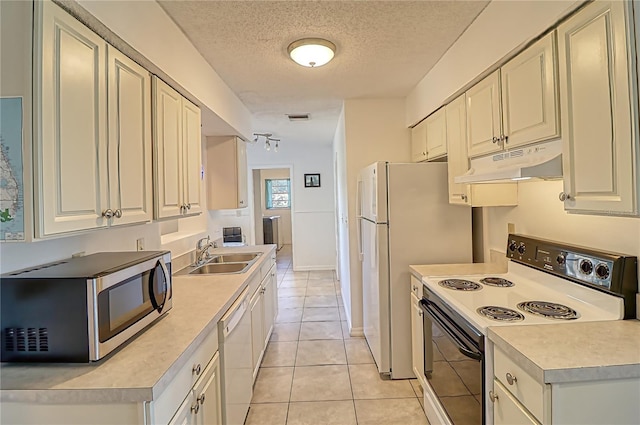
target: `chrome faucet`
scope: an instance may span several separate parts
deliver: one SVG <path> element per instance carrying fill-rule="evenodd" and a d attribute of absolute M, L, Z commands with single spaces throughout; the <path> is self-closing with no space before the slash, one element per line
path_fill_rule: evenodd
<path fill-rule="evenodd" d="M 211 257 L 208 251 L 212 247 L 216 248 L 216 243 L 210 241 L 210 237 L 208 236 L 199 240 L 196 245 L 196 261 L 195 265 L 200 266 L 207 262 Z"/>

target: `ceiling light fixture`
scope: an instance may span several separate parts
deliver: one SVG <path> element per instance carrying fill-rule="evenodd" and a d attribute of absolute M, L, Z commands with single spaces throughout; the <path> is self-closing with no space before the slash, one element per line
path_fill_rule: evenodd
<path fill-rule="evenodd" d="M 257 143 L 259 139 L 259 137 L 264 137 L 264 149 L 268 151 L 270 151 L 272 146 L 270 143 L 275 142 L 274 148 L 274 152 L 278 152 L 279 146 L 279 141 L 282 139 L 277 139 L 273 138 L 271 133 L 253 133 L 255 137 L 253 140 L 253 143 Z"/>
<path fill-rule="evenodd" d="M 292 60 L 301 65 L 307 67 L 319 67 L 331 61 L 335 54 L 336 48 L 335 44 L 327 40 L 318 38 L 306 38 L 292 42 L 288 47 L 288 52 Z"/>

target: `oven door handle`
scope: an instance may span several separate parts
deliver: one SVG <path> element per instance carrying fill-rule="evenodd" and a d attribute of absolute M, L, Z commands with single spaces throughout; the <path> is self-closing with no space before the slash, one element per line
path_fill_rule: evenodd
<path fill-rule="evenodd" d="M 460 352 L 464 355 L 475 360 L 480 361 L 482 360 L 482 354 L 477 352 L 471 351 L 466 345 L 455 333 L 451 331 L 442 318 L 438 315 L 436 306 L 428 300 L 423 298 L 420 302 L 420 307 L 438 326 L 441 330 L 447 334 L 455 344 Z"/>

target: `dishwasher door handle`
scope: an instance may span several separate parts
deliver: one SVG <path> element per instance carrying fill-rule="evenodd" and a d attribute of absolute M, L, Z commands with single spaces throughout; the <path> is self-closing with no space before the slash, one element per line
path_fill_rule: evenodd
<path fill-rule="evenodd" d="M 248 308 L 248 286 L 241 294 L 231 307 L 230 307 L 221 320 L 223 327 L 223 334 L 225 338 L 231 333 L 240 322 L 245 313 Z"/>

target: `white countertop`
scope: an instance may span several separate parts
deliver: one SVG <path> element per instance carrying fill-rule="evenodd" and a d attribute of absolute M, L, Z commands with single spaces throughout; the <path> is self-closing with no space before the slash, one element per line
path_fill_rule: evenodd
<path fill-rule="evenodd" d="M 444 264 L 422 265 L 411 265 L 410 270 L 413 275 L 419 279 L 430 277 L 460 275 L 484 275 L 504 273 L 507 271 L 506 263 L 502 264 L 492 263 L 462 263 L 460 264 Z"/>
<path fill-rule="evenodd" d="M 640 377 L 640 320 L 616 320 L 611 321 L 539 325 L 519 325 L 489 328 L 488 335 L 490 340 L 520 366 L 542 383 L 576 382 Z"/>
<path fill-rule="evenodd" d="M 88 364 L 51 364 L 0 363 L 0 401 L 69 403 L 96 402 L 106 403 L 152 401 L 160 395 L 207 335 L 215 329 L 218 321 L 248 284 L 251 278 L 258 273 L 263 263 L 271 258 L 276 245 L 263 245 L 232 248 L 222 248 L 211 250 L 213 254 L 236 252 L 264 252 L 246 273 L 238 274 L 195 276 L 173 276 L 173 307 L 168 313 L 120 349 L 100 361 Z"/>

